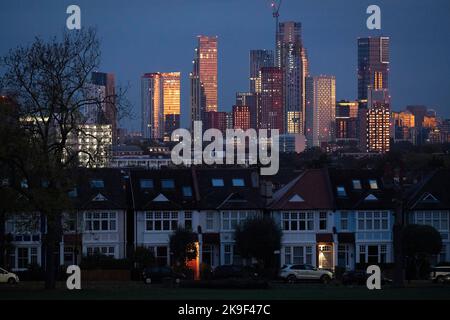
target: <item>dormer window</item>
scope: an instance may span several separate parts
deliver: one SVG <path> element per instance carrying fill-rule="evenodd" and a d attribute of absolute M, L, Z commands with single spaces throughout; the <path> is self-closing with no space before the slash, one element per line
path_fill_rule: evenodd
<path fill-rule="evenodd" d="M 78 196 L 77 192 L 77 188 L 75 187 L 68 192 L 68 196 L 71 198 L 76 198 Z"/>
<path fill-rule="evenodd" d="M 216 178 L 212 179 L 212 186 L 215 187 L 223 187 L 224 185 L 224 180 L 220 178 Z"/>
<path fill-rule="evenodd" d="M 182 188 L 183 196 L 186 197 L 192 197 L 192 188 L 189 186 L 183 186 Z"/>
<path fill-rule="evenodd" d="M 361 190 L 362 188 L 361 181 L 359 180 L 354 180 L 352 181 L 353 187 L 356 190 Z"/>
<path fill-rule="evenodd" d="M 236 179 L 232 179 L 232 185 L 235 187 L 243 187 L 245 186 L 244 179 L 240 178 L 234 178 Z"/>
<path fill-rule="evenodd" d="M 174 180 L 172 179 L 162 179 L 161 181 L 161 185 L 163 189 L 171 189 L 175 188 Z"/>
<path fill-rule="evenodd" d="M 104 181 L 99 179 L 93 179 L 95 180 L 91 180 L 90 183 L 91 188 L 104 188 Z"/>
<path fill-rule="evenodd" d="M 370 181 L 369 179 L 369 184 L 371 189 L 373 190 L 377 190 L 378 189 L 378 185 L 376 180 L 375 179 L 371 179 Z"/>
<path fill-rule="evenodd" d="M 345 186 L 337 186 L 337 193 L 338 197 L 346 197 L 347 195 L 346 191 L 344 187 Z"/>
<path fill-rule="evenodd" d="M 153 180 L 151 179 L 141 179 L 140 182 L 140 188 L 143 189 L 152 189 L 154 186 Z"/>

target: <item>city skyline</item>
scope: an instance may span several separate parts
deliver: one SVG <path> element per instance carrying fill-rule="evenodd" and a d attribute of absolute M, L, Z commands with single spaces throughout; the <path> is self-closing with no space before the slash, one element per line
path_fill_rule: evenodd
<path fill-rule="evenodd" d="M 167 30 L 150 31 L 142 26 L 161 22 L 167 15 L 151 15 L 151 20 L 140 12 L 146 12 L 148 4 L 137 1 L 125 9 L 117 2 L 111 1 L 110 6 L 117 9 L 102 13 L 102 7 L 83 1 L 79 1 L 83 17 L 82 27 L 97 26 L 102 40 L 102 61 L 99 71 L 114 73 L 118 84 L 130 84 L 129 98 L 134 108 L 135 119 L 123 121 L 120 125 L 138 131 L 140 126 L 140 75 L 149 71 L 177 70 L 181 72 L 181 127 L 189 127 L 189 83 L 188 79 L 196 36 L 200 34 L 217 35 L 219 40 L 218 101 L 218 111 L 230 111 L 235 102 L 235 93 L 248 89 L 248 54 L 251 49 L 274 49 L 274 27 L 269 1 L 249 1 L 244 4 L 233 0 L 225 3 L 199 1 L 190 7 L 178 1 L 169 1 L 178 20 L 171 18 Z M 440 35 L 444 36 L 449 24 L 440 11 L 449 4 L 440 0 L 427 5 L 413 1 L 407 6 L 383 1 L 379 3 L 382 10 L 382 32 L 368 31 L 365 25 L 367 2 L 347 1 L 343 4 L 284 1 L 280 14 L 280 22 L 291 20 L 302 22 L 304 42 L 308 50 L 311 74 L 332 74 L 336 76 L 337 90 L 337 100 L 343 99 L 352 100 L 357 98 L 356 85 L 356 42 L 358 37 L 385 35 L 391 37 L 391 70 L 389 79 L 392 98 L 392 110 L 402 110 L 408 105 L 426 105 L 435 109 L 444 118 L 449 116 L 447 104 L 450 98 L 445 86 L 449 55 L 449 45 L 438 40 Z M 65 20 L 64 11 L 66 4 L 55 5 L 48 2 L 36 4 L 26 1 L 6 4 L 1 14 L 2 27 L 6 27 L 11 19 L 23 21 L 23 27 L 5 34 L 5 41 L 0 46 L 0 53 L 5 54 L 11 47 L 31 40 L 36 35 L 47 37 L 57 35 L 63 28 Z M 106 23 L 106 19 L 112 22 L 111 12 L 120 12 L 123 22 L 137 20 L 129 25 L 125 23 L 118 25 Z M 203 5 L 212 13 L 209 17 L 201 16 L 193 20 L 194 11 Z M 168 4 L 152 0 L 152 10 L 170 12 L 163 8 Z M 233 26 L 226 22 L 242 17 L 248 18 L 245 24 Z M 126 50 L 116 47 L 118 41 L 124 42 L 133 41 L 135 46 L 122 45 Z M 318 23 L 317 19 L 324 16 L 323 10 L 334 12 Z M 331 31 L 335 31 L 325 42 L 323 36 Z M 176 41 L 167 41 L 168 31 Z M 423 63 L 417 62 L 416 56 L 423 56 Z M 20 19 L 19 13 L 25 14 L 29 19 Z M 153 35 L 153 41 L 142 42 Z M 403 22 L 401 26 L 396 23 L 400 18 Z M 421 10 L 423 4 L 427 6 L 427 10 Z M 342 62 L 337 65 L 336 56 Z M 424 80 L 417 81 L 417 75 Z"/>

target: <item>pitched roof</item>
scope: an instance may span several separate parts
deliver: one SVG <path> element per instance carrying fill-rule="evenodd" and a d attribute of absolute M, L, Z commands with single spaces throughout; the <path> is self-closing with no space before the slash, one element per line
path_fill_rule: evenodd
<path fill-rule="evenodd" d="M 429 175 L 422 181 L 415 186 L 413 192 L 411 192 L 407 202 L 408 209 L 413 210 L 429 210 L 450 209 L 450 169 L 440 169 L 442 170 L 437 170 Z"/>
<path fill-rule="evenodd" d="M 260 194 L 258 169 L 248 168 L 195 168 L 195 176 L 197 181 L 198 191 L 200 196 L 198 205 L 199 209 L 260 209 L 264 208 L 264 200 Z M 218 183 L 213 186 L 213 180 Z"/>
<path fill-rule="evenodd" d="M 109 209 L 121 209 L 125 210 L 127 208 L 125 186 L 125 180 L 120 170 L 107 168 L 89 169 L 80 168 L 77 172 L 76 181 L 76 195 L 72 199 L 75 208 L 81 210 L 86 210 L 90 209 L 94 210 Z M 95 180 L 98 182 L 96 186 L 94 184 Z"/>
<path fill-rule="evenodd" d="M 275 193 L 270 208 L 276 210 L 301 210 L 324 209 L 333 209 L 333 199 L 328 178 L 327 171 L 324 169 L 310 169 L 296 177 L 284 187 Z"/>
<path fill-rule="evenodd" d="M 192 169 L 172 169 L 150 170 L 138 169 L 130 171 L 130 179 L 132 188 L 131 193 L 135 210 L 180 210 L 184 209 L 188 210 L 194 208 L 196 201 L 196 196 L 193 176 L 192 175 Z"/>
<path fill-rule="evenodd" d="M 382 172 L 377 170 L 361 169 L 333 169 L 328 169 L 331 184 L 331 188 L 335 203 L 335 207 L 339 209 L 356 209 L 360 210 L 371 209 L 394 209 L 393 199 L 394 193 L 391 185 L 384 183 L 382 176 Z"/>

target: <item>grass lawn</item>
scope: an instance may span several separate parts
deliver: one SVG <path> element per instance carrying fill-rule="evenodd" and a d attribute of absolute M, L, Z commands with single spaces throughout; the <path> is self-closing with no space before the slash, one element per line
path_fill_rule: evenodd
<path fill-rule="evenodd" d="M 123 299 L 139 300 L 143 299 L 148 300 L 237 300 L 244 299 L 263 300 L 267 299 L 280 300 L 323 300 L 332 299 L 336 300 L 343 299 L 368 299 L 407 300 L 411 299 L 450 300 L 450 286 L 433 285 L 428 283 L 399 289 L 386 286 L 381 290 L 369 290 L 364 286 L 347 287 L 334 285 L 308 284 L 302 283 L 293 285 L 277 283 L 272 283 L 269 289 L 254 290 L 244 289 L 219 289 L 183 288 L 170 288 L 159 285 L 148 285 L 138 282 L 91 282 L 82 284 L 82 290 L 67 290 L 63 282 L 58 283 L 57 289 L 49 291 L 43 290 L 43 283 L 35 282 L 23 282 L 14 286 L 0 285 L 0 300 L 38 300 L 43 299 L 68 300 L 79 299 L 88 300 L 95 299 L 100 300 Z"/>

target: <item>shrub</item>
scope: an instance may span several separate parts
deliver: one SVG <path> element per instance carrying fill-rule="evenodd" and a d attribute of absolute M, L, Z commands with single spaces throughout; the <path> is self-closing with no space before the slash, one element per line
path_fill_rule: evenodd
<path fill-rule="evenodd" d="M 113 270 L 125 270 L 130 269 L 131 265 L 129 259 L 115 259 L 111 257 L 99 254 L 94 255 L 86 256 L 82 258 L 80 265 L 81 270 L 92 270 L 96 269 Z"/>

